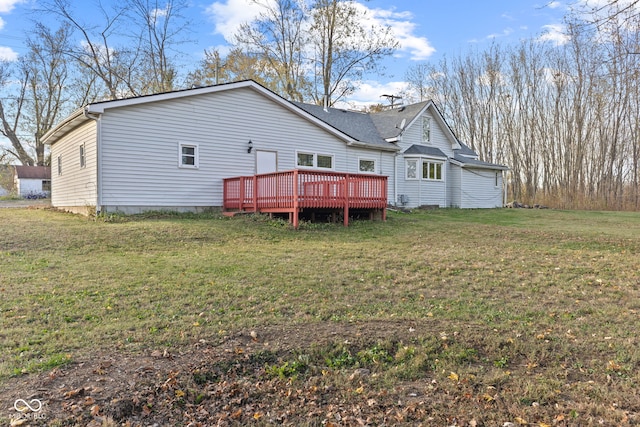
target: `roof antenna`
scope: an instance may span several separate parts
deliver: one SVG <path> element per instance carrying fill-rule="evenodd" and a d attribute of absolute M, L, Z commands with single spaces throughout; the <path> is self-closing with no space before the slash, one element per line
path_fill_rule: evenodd
<path fill-rule="evenodd" d="M 402 96 L 398 95 L 394 95 L 384 94 L 380 96 L 387 98 L 390 102 L 390 108 L 393 109 L 395 104 L 396 99 L 397 100 L 401 100 L 402 98 Z"/>

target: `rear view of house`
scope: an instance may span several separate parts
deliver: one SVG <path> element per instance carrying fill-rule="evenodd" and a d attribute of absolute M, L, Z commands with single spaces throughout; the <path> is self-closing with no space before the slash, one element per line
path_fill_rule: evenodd
<path fill-rule="evenodd" d="M 376 175 L 385 178 L 385 203 L 410 207 L 426 205 L 469 207 L 502 207 L 503 166 L 481 162 L 475 153 L 456 139 L 433 103 L 427 102 L 375 114 L 363 113 L 290 102 L 251 80 L 226 84 L 92 104 L 78 110 L 44 136 L 44 141 L 51 146 L 52 180 L 52 206 L 77 212 L 114 212 L 135 213 L 147 210 L 167 209 L 179 211 L 195 211 L 224 205 L 224 179 L 297 170 L 335 174 Z"/>

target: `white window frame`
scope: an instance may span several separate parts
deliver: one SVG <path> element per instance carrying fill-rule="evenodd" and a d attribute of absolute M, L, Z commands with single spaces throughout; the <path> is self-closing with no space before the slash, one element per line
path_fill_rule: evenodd
<path fill-rule="evenodd" d="M 430 144 L 431 142 L 431 117 L 427 116 L 423 116 L 422 119 L 422 142 L 426 144 Z"/>
<path fill-rule="evenodd" d="M 444 162 L 430 159 L 424 159 L 420 162 L 421 164 L 421 171 L 420 169 L 421 175 L 422 180 L 437 182 L 440 182 L 444 181 Z M 430 170 L 431 166 L 440 168 L 440 178 L 430 178 L 428 171 Z M 425 176 L 424 172 L 425 165 L 427 165 L 427 176 Z M 436 170 L 434 168 L 434 173 L 435 175 Z"/>
<path fill-rule="evenodd" d="M 297 168 L 313 169 L 328 170 L 335 170 L 335 155 L 326 153 L 317 153 L 306 151 L 295 151 L 295 163 Z M 312 161 L 312 165 L 300 165 L 298 155 L 305 155 L 312 156 L 313 160 Z M 331 159 L 331 168 L 323 167 L 318 165 L 318 158 L 319 156 L 323 157 L 327 157 Z"/>
<path fill-rule="evenodd" d="M 335 160 L 334 155 L 330 154 L 317 153 L 314 158 L 315 162 L 315 167 L 319 169 L 328 170 L 334 170 L 335 168 Z M 324 167 L 319 166 L 318 157 L 320 156 L 330 158 L 331 162 L 331 166 L 330 168 Z"/>
<path fill-rule="evenodd" d="M 419 163 L 420 163 L 418 158 L 411 158 L 409 159 L 405 159 L 405 179 L 408 180 L 418 180 L 419 178 L 419 172 L 418 167 Z M 413 169 L 414 171 L 414 175 L 416 176 L 409 176 L 410 166 L 409 168 L 409 163 L 414 163 Z"/>
<path fill-rule="evenodd" d="M 375 158 L 371 158 L 361 157 L 363 158 L 358 158 L 358 171 L 361 173 L 377 173 L 378 170 L 377 165 L 377 161 Z M 362 162 L 372 162 L 373 164 L 373 170 L 371 171 L 366 171 L 362 169 Z"/>
<path fill-rule="evenodd" d="M 80 168 L 85 168 L 86 166 L 86 147 L 84 143 L 79 146 L 79 152 Z"/>
<path fill-rule="evenodd" d="M 186 143 L 178 142 L 178 167 L 186 169 L 199 169 L 199 144 L 195 143 Z M 193 158 L 195 163 L 192 165 L 183 163 L 183 148 L 193 148 L 194 150 Z M 190 157 L 191 155 L 186 154 Z"/>

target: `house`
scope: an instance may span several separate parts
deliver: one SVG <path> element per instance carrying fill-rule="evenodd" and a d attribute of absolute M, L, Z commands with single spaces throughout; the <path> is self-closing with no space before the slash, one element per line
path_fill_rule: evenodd
<path fill-rule="evenodd" d="M 386 197 L 389 203 L 412 207 L 423 205 L 470 207 L 502 207 L 503 166 L 482 162 L 474 152 L 457 140 L 432 101 L 374 114 L 368 114 L 290 102 L 252 81 L 241 81 L 219 85 L 90 104 L 76 111 L 46 134 L 42 140 L 51 147 L 52 171 L 52 206 L 72 211 L 87 213 L 86 211 L 135 213 L 147 210 L 199 211 L 207 208 L 224 206 L 223 180 L 228 178 L 294 170 L 384 176 Z"/>
<path fill-rule="evenodd" d="M 14 186 L 18 195 L 24 198 L 48 198 L 51 194 L 51 171 L 49 167 L 43 166 L 33 166 L 23 165 L 21 166 L 14 166 Z"/>

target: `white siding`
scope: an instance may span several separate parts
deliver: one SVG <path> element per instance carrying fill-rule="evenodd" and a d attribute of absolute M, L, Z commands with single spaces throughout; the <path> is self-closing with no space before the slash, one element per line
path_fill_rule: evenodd
<path fill-rule="evenodd" d="M 449 139 L 445 131 L 440 125 L 439 120 L 436 119 L 429 109 L 423 115 L 431 118 L 430 143 L 423 143 L 422 138 L 422 115 L 413 121 L 411 125 L 407 128 L 403 134 L 402 139 L 399 143 L 399 145 L 403 151 L 415 144 L 421 144 L 430 147 L 434 147 L 440 149 L 446 156 L 453 156 L 453 148 Z"/>
<path fill-rule="evenodd" d="M 191 208 L 221 206 L 223 195 L 222 178 L 255 174 L 255 150 L 277 151 L 278 170 L 295 169 L 295 150 L 334 155 L 334 171 L 358 172 L 358 157 L 377 155 L 380 159 L 378 166 L 383 174 L 392 175 L 393 153 L 382 153 L 376 150 L 348 147 L 345 141 L 340 139 L 249 88 L 233 90 L 106 110 L 102 117 L 102 205 L 108 210 L 134 211 L 151 208 Z M 179 142 L 199 144 L 199 169 L 186 169 L 178 167 L 178 146 Z M 249 139 L 253 144 L 253 153 L 247 153 Z"/>
<path fill-rule="evenodd" d="M 95 121 L 89 121 L 70 132 L 51 146 L 51 198 L 53 206 L 83 213 L 92 213 L 97 203 L 97 182 L 96 173 L 97 167 L 96 144 L 96 125 Z M 83 143 L 85 147 L 86 167 L 80 168 L 80 155 L 79 148 Z M 62 174 L 58 174 L 58 159 L 61 155 L 62 162 Z"/>
<path fill-rule="evenodd" d="M 454 164 L 450 164 L 449 169 L 449 173 L 447 183 L 449 190 L 449 202 L 448 200 L 449 207 L 454 207 L 458 208 L 462 207 L 461 192 L 462 168 Z"/>
<path fill-rule="evenodd" d="M 21 197 L 25 197 L 31 194 L 45 194 L 49 192 L 43 190 L 43 179 L 18 179 L 17 185 L 18 187 L 18 192 Z"/>
<path fill-rule="evenodd" d="M 502 172 L 493 170 L 471 169 L 462 169 L 461 196 L 461 208 L 488 208 L 503 207 L 502 199 L 503 195 L 502 188 Z M 495 174 L 499 173 L 498 186 L 495 185 Z"/>
<path fill-rule="evenodd" d="M 396 163 L 398 170 L 398 196 L 403 195 L 407 196 L 409 200 L 405 207 L 416 207 L 426 205 L 434 205 L 446 208 L 449 204 L 447 188 L 448 172 L 448 161 L 444 159 L 433 159 L 444 163 L 442 168 L 443 178 L 442 182 L 423 180 L 407 180 L 405 167 L 407 158 L 416 158 L 415 154 L 405 157 L 399 155 Z M 422 143 L 422 117 L 418 117 L 405 131 L 399 144 L 403 151 L 416 144 L 440 149 L 447 156 L 453 156 L 453 150 L 450 141 L 431 111 L 427 110 L 423 114 L 431 118 L 430 143 Z M 418 173 L 421 174 L 421 166 L 418 164 Z M 420 159 L 428 159 L 428 156 Z M 399 204 L 399 200 L 394 201 Z"/>

